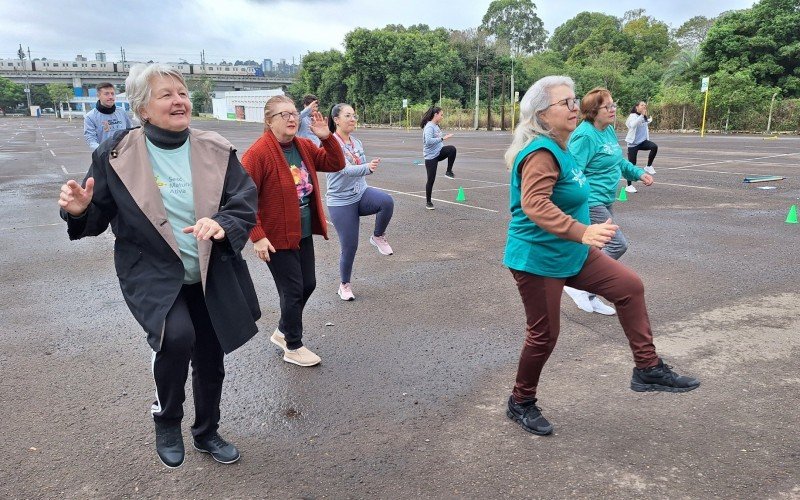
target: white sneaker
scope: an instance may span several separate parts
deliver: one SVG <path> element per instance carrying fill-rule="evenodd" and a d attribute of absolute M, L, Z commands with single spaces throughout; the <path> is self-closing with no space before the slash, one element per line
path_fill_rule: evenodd
<path fill-rule="evenodd" d="M 625 190 L 626 192 L 631 193 L 637 193 L 637 189 L 632 185 L 630 185 L 625 188 Z"/>
<path fill-rule="evenodd" d="M 602 302 L 598 296 L 595 296 L 590 299 L 590 303 L 592 307 L 594 312 L 604 315 L 611 316 L 616 314 L 616 310 L 612 307 Z"/>
<path fill-rule="evenodd" d="M 287 346 L 284 334 L 277 328 L 276 328 L 270 338 L 270 341 L 285 351 L 287 350 Z"/>
<path fill-rule="evenodd" d="M 283 358 L 286 362 L 305 367 L 317 365 L 321 362 L 321 358 L 304 346 L 302 346 L 297 349 L 288 349 L 286 350 Z"/>
<path fill-rule="evenodd" d="M 379 252 L 383 255 L 392 255 L 393 251 L 387 240 L 385 235 L 377 236 L 372 235 L 369 239 L 370 243 L 377 248 Z"/>
<path fill-rule="evenodd" d="M 656 173 L 655 169 L 651 166 L 647 166 L 645 167 L 644 168 L 645 172 L 651 175 L 657 174 Z"/>
<path fill-rule="evenodd" d="M 594 309 L 590 301 L 588 292 L 576 289 L 571 287 L 565 286 L 564 291 L 575 303 L 580 309 L 586 312 L 594 312 Z"/>
<path fill-rule="evenodd" d="M 341 283 L 337 292 L 337 293 L 342 300 L 349 301 L 353 301 L 355 298 L 353 293 L 351 287 L 350 283 Z"/>

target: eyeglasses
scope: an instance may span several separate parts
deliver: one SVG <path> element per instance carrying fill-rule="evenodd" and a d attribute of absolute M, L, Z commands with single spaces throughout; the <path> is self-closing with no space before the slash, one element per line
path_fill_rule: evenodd
<path fill-rule="evenodd" d="M 289 119 L 293 117 L 295 120 L 299 119 L 300 114 L 296 112 L 292 112 L 282 111 L 283 112 L 276 113 L 270 116 L 270 118 L 280 115 L 283 120 L 285 121 L 289 121 Z"/>
<path fill-rule="evenodd" d="M 606 105 L 600 106 L 596 109 L 602 109 L 604 108 L 609 112 L 616 110 L 618 107 L 619 106 L 615 103 L 611 103 Z"/>
<path fill-rule="evenodd" d="M 341 118 L 347 120 L 351 119 L 351 118 L 357 121 L 359 119 L 358 115 L 354 114 L 344 114 L 340 115 Z"/>
<path fill-rule="evenodd" d="M 580 98 L 566 98 L 555 102 L 549 105 L 546 109 L 553 106 L 560 105 L 565 106 L 571 111 L 577 111 L 580 106 Z"/>

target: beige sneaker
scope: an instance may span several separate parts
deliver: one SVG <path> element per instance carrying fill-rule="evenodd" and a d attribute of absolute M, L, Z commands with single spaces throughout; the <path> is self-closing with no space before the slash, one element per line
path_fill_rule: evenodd
<path fill-rule="evenodd" d="M 285 352 L 287 351 L 287 346 L 284 334 L 277 328 L 276 328 L 274 332 L 270 338 L 270 341 L 279 347 Z"/>
<path fill-rule="evenodd" d="M 297 349 L 285 349 L 283 360 L 287 362 L 306 367 L 317 365 L 321 362 L 321 358 L 304 346 Z"/>

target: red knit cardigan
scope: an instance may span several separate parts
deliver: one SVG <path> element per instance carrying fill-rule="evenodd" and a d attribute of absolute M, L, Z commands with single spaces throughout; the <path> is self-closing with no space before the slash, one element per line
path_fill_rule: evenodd
<path fill-rule="evenodd" d="M 251 241 L 256 242 L 266 237 L 276 250 L 298 249 L 301 237 L 301 225 L 299 204 L 295 183 L 287 161 L 279 143 L 271 131 L 267 130 L 246 152 L 242 158 L 242 164 L 254 182 L 258 190 L 257 223 L 250 233 Z M 312 141 L 304 138 L 294 137 L 293 142 L 309 172 L 309 176 L 314 186 L 312 204 L 312 234 L 320 234 L 327 240 L 327 227 L 320 194 L 320 186 L 316 172 L 334 172 L 342 170 L 346 164 L 342 149 L 332 135 L 322 141 L 322 147 L 318 148 Z"/>

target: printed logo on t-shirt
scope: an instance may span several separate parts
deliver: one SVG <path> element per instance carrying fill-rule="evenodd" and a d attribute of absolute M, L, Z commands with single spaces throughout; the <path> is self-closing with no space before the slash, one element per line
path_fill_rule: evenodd
<path fill-rule="evenodd" d="M 601 149 L 603 154 L 612 155 L 621 154 L 621 149 L 618 143 L 607 143 L 602 145 Z"/>
<path fill-rule="evenodd" d="M 102 121 L 102 125 L 104 132 L 108 132 L 113 129 L 121 129 L 122 121 L 115 117 L 108 120 Z"/>
<path fill-rule="evenodd" d="M 583 186 L 586 181 L 586 178 L 582 170 L 577 168 L 573 168 L 572 171 L 573 176 L 571 180 L 579 184 L 580 187 L 584 187 Z"/>
<path fill-rule="evenodd" d="M 300 166 L 293 165 L 289 166 L 296 186 L 298 198 L 301 198 L 310 195 L 313 191 L 313 184 L 309 180 L 309 173 L 304 163 L 301 160 Z"/>
<path fill-rule="evenodd" d="M 184 195 L 191 192 L 192 186 L 191 182 L 186 180 L 182 177 L 178 176 L 170 176 L 163 180 L 157 175 L 155 177 L 157 186 L 162 190 L 166 190 L 167 193 L 174 195 Z"/>

